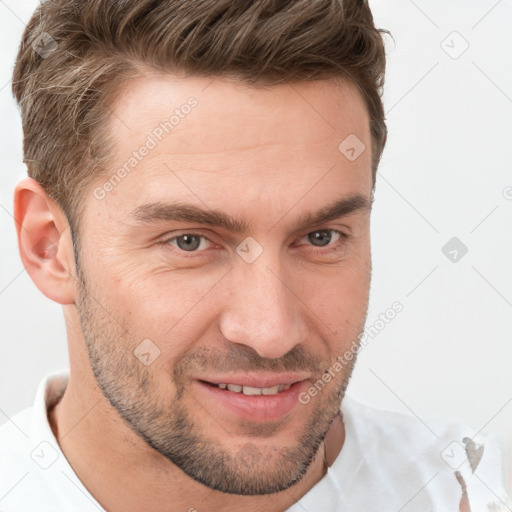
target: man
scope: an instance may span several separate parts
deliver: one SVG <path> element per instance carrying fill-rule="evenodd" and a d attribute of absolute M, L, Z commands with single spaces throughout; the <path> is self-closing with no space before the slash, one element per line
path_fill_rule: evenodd
<path fill-rule="evenodd" d="M 371 271 L 370 217 L 377 166 L 387 137 L 380 93 L 385 61 L 383 44 L 366 2 L 331 0 L 236 2 L 225 0 L 188 1 L 50 0 L 39 6 L 25 30 L 14 73 L 13 89 L 21 108 L 28 175 L 15 190 L 15 213 L 21 258 L 34 283 L 47 297 L 63 305 L 70 355 L 70 374 L 51 375 L 41 383 L 34 406 L 18 415 L 0 430 L 0 510 L 216 511 L 417 510 L 507 510 L 500 472 L 500 455 L 495 442 L 458 423 L 431 422 L 435 436 L 428 436 L 415 418 L 374 410 L 345 397 L 366 318 Z"/>

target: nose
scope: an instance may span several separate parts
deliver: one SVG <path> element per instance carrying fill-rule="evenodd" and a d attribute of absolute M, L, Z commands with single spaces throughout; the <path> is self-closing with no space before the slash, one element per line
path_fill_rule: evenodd
<path fill-rule="evenodd" d="M 302 301 L 294 294 L 292 283 L 287 281 L 280 271 L 275 271 L 263 260 L 259 260 L 251 264 L 242 263 L 233 273 L 232 278 L 228 284 L 230 288 L 227 301 L 220 319 L 220 329 L 225 339 L 233 343 L 242 344 L 250 347 L 256 351 L 260 357 L 273 359 L 282 357 L 294 347 L 304 341 L 306 337 L 306 324 L 301 312 L 303 305 Z"/>

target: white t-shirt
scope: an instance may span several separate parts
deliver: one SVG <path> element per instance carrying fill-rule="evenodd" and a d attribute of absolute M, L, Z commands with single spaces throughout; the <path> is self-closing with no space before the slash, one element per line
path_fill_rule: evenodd
<path fill-rule="evenodd" d="M 416 417 L 370 408 L 346 396 L 341 406 L 345 427 L 346 438 L 342 450 L 323 478 L 297 503 L 288 512 L 309 512 L 354 511 L 361 512 L 416 511 L 457 512 L 465 488 L 472 512 L 512 510 L 512 504 L 504 489 L 501 451 L 498 440 L 493 436 L 474 435 L 475 431 L 468 426 L 443 420 L 430 420 L 424 422 Z M 47 376 L 39 385 L 34 405 L 17 414 L 0 428 L 0 512 L 96 512 L 104 510 L 79 480 L 60 449 L 48 423 L 47 410 L 59 397 L 66 382 L 67 373 Z"/>

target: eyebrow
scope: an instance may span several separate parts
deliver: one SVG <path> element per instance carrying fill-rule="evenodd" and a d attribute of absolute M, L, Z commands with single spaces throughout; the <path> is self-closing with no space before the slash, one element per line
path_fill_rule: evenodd
<path fill-rule="evenodd" d="M 154 202 L 137 206 L 130 215 L 139 223 L 144 224 L 173 221 L 180 222 L 195 223 L 215 227 L 219 227 L 235 233 L 247 233 L 250 229 L 250 224 L 244 219 L 238 219 L 224 212 L 214 209 L 204 208 L 191 204 L 179 202 L 173 203 Z M 312 226 L 340 218 L 359 211 L 369 211 L 372 205 L 372 201 L 359 194 L 355 194 L 337 200 L 316 211 L 303 213 L 295 222 L 297 229 Z M 287 216 L 288 212 L 280 220 Z"/>

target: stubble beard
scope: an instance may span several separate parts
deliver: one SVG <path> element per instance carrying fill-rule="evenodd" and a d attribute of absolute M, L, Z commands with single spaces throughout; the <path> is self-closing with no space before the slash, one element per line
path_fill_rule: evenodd
<path fill-rule="evenodd" d="M 83 276 L 80 281 L 77 309 L 93 374 L 105 398 L 137 436 L 193 479 L 214 490 L 237 495 L 261 495 L 275 493 L 287 489 L 302 479 L 313 461 L 332 422 L 337 415 L 355 364 L 356 356 L 344 368 L 342 378 L 336 385 L 329 385 L 307 405 L 301 405 L 308 418 L 305 424 L 295 430 L 297 440 L 292 446 L 266 447 L 258 438 L 258 426 L 246 423 L 247 436 L 234 447 L 230 447 L 210 436 L 187 410 L 184 401 L 190 392 L 186 389 L 184 376 L 191 375 L 190 368 L 205 366 L 218 369 L 214 361 L 221 365 L 227 360 L 233 369 L 233 357 L 206 349 L 190 354 L 176 363 L 174 369 L 168 372 L 169 380 L 164 383 L 175 388 L 170 400 L 162 394 L 162 370 L 159 383 L 152 366 L 145 366 L 133 355 L 133 348 L 139 343 L 123 328 L 88 294 Z M 285 369 L 298 369 L 299 359 L 294 358 L 294 367 L 278 368 L 275 360 L 265 360 L 265 368 L 261 367 L 263 360 L 256 355 L 259 364 L 255 366 L 252 357 L 241 359 L 237 368 L 274 370 Z M 302 357 L 300 363 L 310 369 L 312 364 Z"/>

